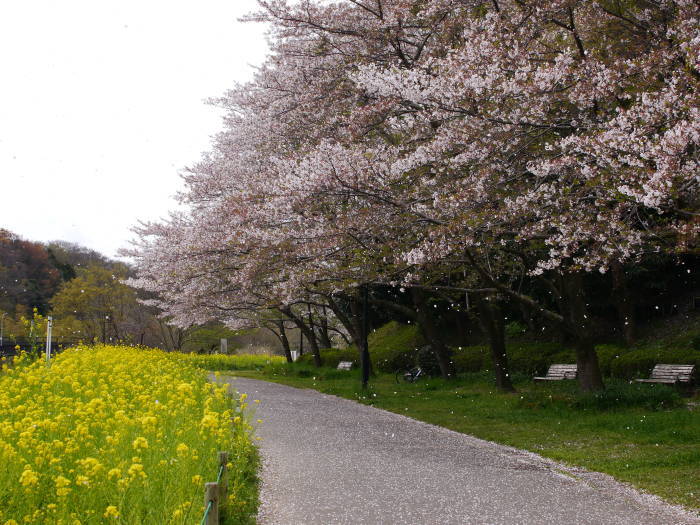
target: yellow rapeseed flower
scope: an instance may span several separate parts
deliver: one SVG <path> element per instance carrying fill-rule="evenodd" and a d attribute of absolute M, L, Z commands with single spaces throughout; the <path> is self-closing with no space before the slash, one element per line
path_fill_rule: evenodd
<path fill-rule="evenodd" d="M 25 487 L 30 487 L 37 484 L 39 480 L 37 473 L 33 471 L 29 465 L 26 465 L 24 470 L 21 475 L 19 480 L 21 485 Z"/>
<path fill-rule="evenodd" d="M 135 450 L 145 449 L 148 448 L 148 441 L 143 437 L 138 437 L 133 441 L 132 445 Z"/>
<path fill-rule="evenodd" d="M 106 508 L 106 509 L 103 515 L 103 517 L 108 518 L 118 518 L 120 515 L 118 510 L 116 506 L 111 505 Z"/>
<path fill-rule="evenodd" d="M 71 491 L 71 489 L 67 487 L 71 484 L 71 481 L 63 476 L 59 475 L 55 479 L 56 492 L 57 496 L 62 497 L 67 496 Z"/>

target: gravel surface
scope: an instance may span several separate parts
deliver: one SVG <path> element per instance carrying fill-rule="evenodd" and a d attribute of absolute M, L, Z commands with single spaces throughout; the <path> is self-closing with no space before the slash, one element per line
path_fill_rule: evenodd
<path fill-rule="evenodd" d="M 263 460 L 261 502 L 258 523 L 287 525 L 338 524 L 461 524 L 631 524 L 700 524 L 698 516 L 617 482 L 609 476 L 566 467 L 531 453 L 499 445 L 337 397 L 256 380 L 221 377 L 236 389 L 260 400 L 255 417 L 263 420 L 257 431 Z"/>

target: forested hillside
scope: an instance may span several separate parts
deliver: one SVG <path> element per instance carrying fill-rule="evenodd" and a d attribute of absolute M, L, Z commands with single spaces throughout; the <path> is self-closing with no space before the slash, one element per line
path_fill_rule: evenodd
<path fill-rule="evenodd" d="M 26 240 L 7 230 L 0 230 L 0 315 L 2 319 L 2 343 L 5 348 L 19 344 L 24 345 L 44 338 L 46 317 L 51 314 L 54 319 L 54 338 L 60 342 L 119 341 L 160 347 L 171 350 L 191 349 L 209 351 L 218 346 L 220 337 L 232 337 L 233 333 L 214 323 L 204 327 L 190 326 L 182 328 L 174 327 L 158 316 L 159 310 L 142 302 L 149 294 L 136 291 L 122 282 L 133 274 L 128 264 L 110 259 L 89 248 L 63 241 L 57 241 L 46 244 Z"/>

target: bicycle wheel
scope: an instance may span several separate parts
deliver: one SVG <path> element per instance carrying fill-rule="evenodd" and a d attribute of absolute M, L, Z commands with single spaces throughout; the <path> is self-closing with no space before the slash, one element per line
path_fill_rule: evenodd
<path fill-rule="evenodd" d="M 422 376 L 423 374 L 422 369 L 419 367 L 415 367 L 406 372 L 404 379 L 408 382 L 413 383 L 417 382 Z"/>
<path fill-rule="evenodd" d="M 412 383 L 416 382 L 421 375 L 421 370 L 417 367 L 408 369 L 397 371 L 395 377 L 397 383 L 401 383 L 405 382 L 408 383 Z"/>

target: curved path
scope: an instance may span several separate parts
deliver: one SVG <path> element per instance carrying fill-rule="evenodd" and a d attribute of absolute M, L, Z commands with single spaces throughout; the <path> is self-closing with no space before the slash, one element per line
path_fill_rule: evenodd
<path fill-rule="evenodd" d="M 259 524 L 299 525 L 362 524 L 458 525 L 477 524 L 621 524 L 639 525 L 700 524 L 698 517 L 618 483 L 608 476 L 565 467 L 530 453 L 499 445 L 337 397 L 256 380 L 220 377 L 239 391 L 261 401 L 255 417 L 263 420 L 258 429 L 263 460 Z"/>

